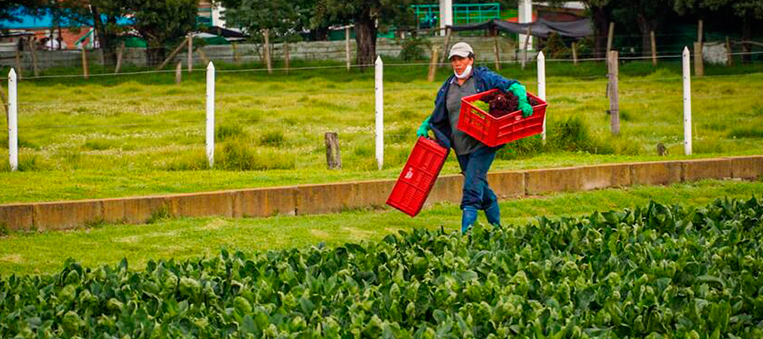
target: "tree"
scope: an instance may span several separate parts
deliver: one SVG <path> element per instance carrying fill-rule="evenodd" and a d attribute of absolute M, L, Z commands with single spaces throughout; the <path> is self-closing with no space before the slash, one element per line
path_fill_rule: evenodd
<path fill-rule="evenodd" d="M 377 23 L 381 25 L 390 24 L 400 24 L 414 19 L 410 6 L 415 0 L 319 0 L 316 6 L 313 17 L 313 27 L 318 26 L 327 21 L 334 20 L 345 23 L 354 23 L 357 49 L 357 63 L 363 67 L 374 63 L 376 56 L 376 42 L 378 30 Z"/>
<path fill-rule="evenodd" d="M 256 0 L 252 1 L 244 0 L 216 0 L 215 3 L 226 7 L 224 13 L 228 26 L 235 26 L 256 33 L 265 28 L 273 30 L 275 41 L 282 37 L 288 40 L 296 40 L 296 35 L 309 29 L 309 35 L 312 40 L 326 40 L 329 25 L 327 24 L 316 27 L 311 27 L 311 20 L 315 6 L 318 0 L 276 0 L 272 1 Z M 247 13 L 256 11 L 259 13 Z"/>
<path fill-rule="evenodd" d="M 591 17 L 594 33 L 594 57 L 603 57 L 605 53 L 607 36 L 610 22 L 612 21 L 612 11 L 613 7 L 612 3 L 619 0 L 583 0 L 582 2 L 584 3 Z M 552 0 L 547 3 L 553 6 L 559 6 L 567 1 L 565 0 Z"/>
<path fill-rule="evenodd" d="M 37 14 L 37 11 L 43 7 L 47 3 L 43 0 L 4 0 L 0 2 L 0 21 L 4 21 L 19 22 L 18 14 L 23 12 L 29 14 Z M 0 29 L 4 29 L 1 25 Z"/>
<path fill-rule="evenodd" d="M 742 41 L 750 41 L 753 24 L 753 21 L 763 19 L 763 0 L 738 0 L 733 2 L 732 7 L 737 16 L 741 17 L 743 22 L 742 37 Z M 746 43 L 743 43 L 743 52 L 748 53 L 752 51 L 750 44 Z M 751 58 L 749 54 L 744 54 L 741 59 L 746 62 L 749 62 Z"/>
<path fill-rule="evenodd" d="M 618 1 L 619 8 L 614 11 L 615 17 L 621 17 L 627 20 L 635 22 L 641 34 L 642 46 L 642 53 L 647 56 L 651 50 L 651 39 L 650 35 L 652 31 L 657 31 L 672 11 L 672 0 L 630 0 L 628 1 Z"/>
<path fill-rule="evenodd" d="M 125 30 L 130 28 L 120 27 L 117 23 L 117 19 L 126 16 L 127 12 L 125 1 L 103 0 L 62 0 L 57 3 L 68 16 L 69 20 L 76 22 L 82 25 L 90 26 L 94 27 L 100 47 L 104 50 L 104 57 L 108 59 L 113 59 L 118 41 L 118 36 Z"/>
<path fill-rule="evenodd" d="M 167 45 L 179 42 L 189 32 L 195 28 L 198 8 L 198 0 L 173 0 L 163 1 L 141 0 L 64 0 L 57 2 L 59 6 L 65 8 L 70 18 L 81 24 L 94 27 L 101 47 L 104 51 L 104 56 L 113 57 L 118 41 L 118 36 L 126 30 L 135 30 L 148 44 L 147 52 L 148 63 L 152 66 L 160 64 L 165 58 Z M 120 27 L 117 23 L 117 18 L 130 16 L 134 24 L 130 27 Z"/>
<path fill-rule="evenodd" d="M 261 41 L 261 32 L 266 29 L 270 30 L 270 35 L 274 40 L 287 38 L 299 32 L 300 28 L 299 19 L 299 7 L 295 4 L 286 0 L 222 0 L 221 3 L 226 7 L 225 14 L 225 18 L 228 25 L 236 26 L 242 28 L 254 37 L 256 41 Z"/>
<path fill-rule="evenodd" d="M 749 41 L 751 38 L 752 28 L 755 20 L 763 20 L 763 0 L 675 0 L 674 8 L 679 14 L 694 13 L 705 11 L 717 11 L 725 8 L 733 11 L 734 15 L 740 18 L 742 22 L 742 41 Z M 751 48 L 750 44 L 743 44 L 743 52 L 750 52 Z M 743 55 L 742 59 L 748 63 L 750 59 L 750 55 Z"/>
<path fill-rule="evenodd" d="M 146 0 L 111 0 L 117 4 L 122 4 L 124 9 L 131 14 L 134 21 L 133 27 L 148 44 L 147 55 L 149 65 L 154 66 L 160 64 L 165 58 L 167 46 L 179 42 L 190 32 L 195 28 L 198 9 L 198 0 L 168 0 L 164 1 Z"/>
<path fill-rule="evenodd" d="M 609 22 L 612 21 L 611 17 L 610 0 L 586 0 L 585 2 L 588 9 L 590 11 L 594 28 L 594 55 L 597 57 L 603 57 L 609 51 L 605 51 L 606 47 L 606 42 L 609 26 Z"/>

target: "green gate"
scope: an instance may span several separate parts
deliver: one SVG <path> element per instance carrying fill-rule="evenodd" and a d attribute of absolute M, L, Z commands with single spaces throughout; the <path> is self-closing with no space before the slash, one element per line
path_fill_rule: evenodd
<path fill-rule="evenodd" d="M 483 4 L 453 4 L 453 25 L 463 24 L 478 23 L 494 19 L 501 19 L 500 3 L 487 3 Z M 417 19 L 418 27 L 422 29 L 435 27 L 439 27 L 440 18 L 439 5 L 435 4 L 430 4 L 426 5 L 412 5 Z"/>

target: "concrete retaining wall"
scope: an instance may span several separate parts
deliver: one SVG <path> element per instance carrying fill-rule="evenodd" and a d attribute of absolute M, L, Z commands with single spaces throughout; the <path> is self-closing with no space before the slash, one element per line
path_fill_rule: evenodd
<path fill-rule="evenodd" d="M 318 41 L 293 43 L 289 45 L 290 59 L 295 60 L 322 60 L 345 61 L 345 41 Z M 262 62 L 262 45 L 248 44 L 235 45 L 210 45 L 202 48 L 208 59 L 214 62 L 241 63 Z M 81 67 L 81 51 L 75 50 L 49 51 L 37 50 L 38 69 L 45 69 L 53 67 Z M 477 60 L 484 62 L 492 62 L 494 58 L 494 37 L 453 37 L 451 44 L 461 41 L 466 41 L 473 46 Z M 125 66 L 145 67 L 147 63 L 146 52 L 144 48 L 127 48 L 123 56 L 123 62 Z M 380 38 L 377 42 L 377 54 L 386 57 L 398 57 L 402 48 L 394 39 Z M 503 38 L 498 41 L 502 60 L 512 60 L 516 58 L 515 45 L 511 40 Z M 33 64 L 31 52 L 21 52 L 21 63 L 25 75 L 31 76 Z M 0 67 L 15 67 L 15 52 L 0 52 Z M 282 43 L 273 44 L 272 53 L 274 60 L 283 60 L 285 52 Z M 166 68 L 172 68 L 178 62 L 183 62 L 185 69 L 187 58 L 187 50 L 182 50 Z M 89 65 L 99 64 L 101 59 L 100 50 L 88 52 Z M 428 39 L 432 45 L 442 48 L 444 40 L 441 36 Z M 350 43 L 352 61 L 354 65 L 356 54 L 356 45 L 354 39 Z M 194 64 L 199 67 L 203 67 L 203 61 L 198 53 L 194 53 Z M 429 58 L 431 51 L 427 50 L 421 57 Z"/>
<path fill-rule="evenodd" d="M 0 205 L 0 224 L 12 230 L 58 230 L 87 226 L 99 222 L 137 224 L 143 223 L 158 215 L 168 215 L 182 217 L 219 216 L 232 217 L 265 217 L 275 215 L 296 215 L 330 213 L 351 209 L 383 206 L 396 180 L 367 181 L 235 190 L 144 197 Z M 488 175 L 490 185 L 501 199 L 510 199 L 553 192 L 590 190 L 635 185 L 660 185 L 704 179 L 755 179 L 763 175 L 763 156 L 751 156 L 677 161 L 613 164 L 577 167 L 495 172 Z M 427 205 L 445 201 L 459 204 L 461 198 L 462 178 L 459 174 L 439 177 L 427 201 Z"/>

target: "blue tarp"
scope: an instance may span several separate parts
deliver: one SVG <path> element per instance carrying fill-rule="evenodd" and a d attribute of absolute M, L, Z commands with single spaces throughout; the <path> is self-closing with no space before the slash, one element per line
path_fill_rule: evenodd
<path fill-rule="evenodd" d="M 37 16 L 26 13 L 21 7 L 11 14 L 16 20 L 0 20 L 0 29 L 43 29 L 53 27 L 54 16 L 50 13 L 44 12 Z M 62 18 L 60 24 L 63 27 L 79 27 L 83 25 L 80 22 L 74 21 L 67 18 Z M 134 22 L 132 18 L 127 18 L 121 17 L 117 19 L 117 25 L 132 25 Z M 93 26 L 90 18 L 86 18 L 86 22 L 88 26 Z M 104 14 L 101 19 L 105 22 L 107 18 Z"/>

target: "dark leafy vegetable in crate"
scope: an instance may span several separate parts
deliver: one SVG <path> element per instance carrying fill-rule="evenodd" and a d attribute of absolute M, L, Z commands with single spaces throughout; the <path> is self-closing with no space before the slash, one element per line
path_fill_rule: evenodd
<path fill-rule="evenodd" d="M 763 238 L 763 204 L 755 200 L 718 200 L 702 208 L 692 209 L 655 203 L 633 209 L 592 214 L 588 217 L 553 220 L 541 217 L 528 225 L 491 229 L 476 226 L 469 235 L 419 229 L 385 237 L 383 241 L 265 252 L 252 255 L 222 251 L 218 257 L 179 261 L 150 261 L 145 270 L 131 271 L 124 260 L 118 265 L 90 269 L 68 260 L 60 274 L 40 276 L 10 276 L 0 278 L 0 338 L 44 338 L 60 337 L 125 338 L 203 337 L 210 338 L 340 337 L 461 338 L 504 338 L 512 336 L 535 338 L 763 338 L 763 250 L 758 239 Z"/>
<path fill-rule="evenodd" d="M 506 93 L 500 91 L 487 95 L 480 100 L 476 100 L 472 104 L 486 112 L 492 116 L 498 118 L 518 110 L 518 98 L 512 92 L 504 92 Z M 527 95 L 528 102 L 532 107 L 539 103 L 533 98 Z"/>

